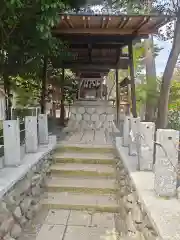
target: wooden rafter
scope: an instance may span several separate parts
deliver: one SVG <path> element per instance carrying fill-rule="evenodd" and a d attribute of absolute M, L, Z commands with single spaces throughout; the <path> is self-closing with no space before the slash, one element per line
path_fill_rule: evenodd
<path fill-rule="evenodd" d="M 67 21 L 70 27 L 73 28 L 74 28 L 73 24 L 70 17 L 71 16 L 67 16 Z"/>
<path fill-rule="evenodd" d="M 105 27 L 106 28 L 108 28 L 109 24 L 111 20 L 111 17 L 107 17 L 107 21 Z"/>
<path fill-rule="evenodd" d="M 104 16 L 102 19 L 101 28 L 103 29 L 105 25 L 105 22 L 106 18 Z"/>
<path fill-rule="evenodd" d="M 69 26 L 64 16 L 61 16 L 61 17 L 62 22 L 67 26 L 65 27 L 69 28 Z"/>
<path fill-rule="evenodd" d="M 120 29 L 124 28 L 126 24 L 127 24 L 129 20 L 128 17 L 124 17 L 123 20 L 122 19 L 118 26 L 119 30 Z"/>
<path fill-rule="evenodd" d="M 145 18 L 141 21 L 140 22 L 137 27 L 135 31 L 133 32 L 136 33 L 146 24 L 151 20 L 150 17 L 146 16 L 148 17 L 143 17 Z"/>
<path fill-rule="evenodd" d="M 87 18 L 87 27 L 90 28 L 90 19 L 92 18 L 88 17 Z"/>
<path fill-rule="evenodd" d="M 86 27 L 86 18 L 87 17 L 83 16 L 83 25 L 85 29 Z"/>

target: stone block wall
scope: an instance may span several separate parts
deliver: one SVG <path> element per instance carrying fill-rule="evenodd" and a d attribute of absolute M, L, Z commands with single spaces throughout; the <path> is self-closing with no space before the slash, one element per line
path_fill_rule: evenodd
<path fill-rule="evenodd" d="M 95 105 L 90 101 L 88 106 L 88 101 L 84 101 L 84 105 L 82 100 L 81 104 L 74 104 L 71 108 L 71 113 L 70 122 L 73 126 L 78 125 L 76 126 L 85 129 L 96 129 L 103 128 L 107 129 L 112 127 L 112 123 L 114 120 L 114 112 L 115 112 L 114 108 L 110 105 L 104 103 L 104 105 L 100 102 L 98 106 L 98 100 Z"/>
<path fill-rule="evenodd" d="M 149 218 L 142 202 L 139 198 L 137 191 L 131 180 L 127 170 L 124 167 L 124 166 L 120 159 L 117 165 L 117 181 L 118 189 L 117 196 L 119 208 L 119 212 L 116 219 L 116 227 L 118 231 L 122 235 L 120 239 L 123 240 L 159 240 L 157 232 L 154 227 Z"/>
<path fill-rule="evenodd" d="M 40 203 L 41 197 L 44 191 L 46 179 L 48 175 L 50 166 L 52 161 L 52 151 L 45 156 L 35 165 L 31 169 L 24 177 L 20 180 L 7 192 L 5 194 L 1 199 L 0 204 L 0 240 L 13 240 L 19 238 L 21 234 L 23 228 L 25 224 L 29 222 L 36 214 L 40 209 L 41 205 Z"/>

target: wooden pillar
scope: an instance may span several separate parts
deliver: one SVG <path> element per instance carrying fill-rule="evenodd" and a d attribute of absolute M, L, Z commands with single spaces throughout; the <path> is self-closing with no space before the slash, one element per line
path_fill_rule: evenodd
<path fill-rule="evenodd" d="M 133 49 L 132 42 L 128 45 L 129 59 L 130 74 L 131 82 L 131 94 L 132 110 L 132 114 L 135 119 L 137 117 L 136 102 L 135 84 L 134 68 L 133 57 Z"/>
<path fill-rule="evenodd" d="M 66 69 L 62 68 L 62 72 L 61 85 L 61 99 L 60 114 L 60 124 L 63 126 L 65 122 L 64 123 L 65 118 L 65 114 L 64 99 L 64 88 L 65 74 L 65 70 Z"/>
<path fill-rule="evenodd" d="M 115 73 L 116 78 L 115 76 L 116 82 L 116 123 L 118 127 L 119 125 L 119 110 L 120 98 L 119 91 L 118 76 L 118 69 L 116 69 L 116 75 Z"/>
<path fill-rule="evenodd" d="M 46 113 L 46 101 L 45 103 L 46 92 L 47 76 L 47 69 L 48 61 L 47 57 L 44 56 L 43 71 L 42 78 L 42 82 L 41 97 L 41 112 L 42 114 Z"/>

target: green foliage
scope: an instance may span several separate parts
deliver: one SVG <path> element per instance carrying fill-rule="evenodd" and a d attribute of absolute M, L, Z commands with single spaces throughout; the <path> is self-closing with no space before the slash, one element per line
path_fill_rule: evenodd
<path fill-rule="evenodd" d="M 176 111 L 180 111 L 180 82 L 176 81 L 172 81 L 170 92 L 169 105 L 169 109 L 172 110 Z"/>
<path fill-rule="evenodd" d="M 60 21 L 59 13 L 71 8 L 76 8 L 85 3 L 85 0 L 37 0 L 33 1 L 29 0 L 2 0 L 0 14 L 1 19 L 0 26 L 0 61 L 1 77 L 4 81 L 4 84 L 6 88 L 6 93 L 10 93 L 9 89 L 12 87 L 17 95 L 17 103 L 24 106 L 33 104 L 39 100 L 39 95 L 41 86 L 43 63 L 44 56 L 49 57 L 57 57 L 60 63 L 70 55 L 67 52 L 66 44 L 56 37 L 52 36 L 52 30 Z"/>
<path fill-rule="evenodd" d="M 40 97 L 40 91 L 41 85 L 40 80 L 34 79 L 31 77 L 23 78 L 19 76 L 15 77 L 12 77 L 11 80 L 11 86 L 13 90 L 15 93 L 15 102 L 16 100 L 17 107 L 22 107 L 35 106 L 39 103 Z"/>
<path fill-rule="evenodd" d="M 78 90 L 78 84 L 76 80 L 75 75 L 71 70 L 67 69 L 65 70 L 64 79 L 64 83 L 62 80 L 62 69 L 54 69 L 52 73 L 52 74 L 51 78 L 56 82 L 56 86 L 59 86 L 61 88 L 63 85 L 64 89 L 64 99 L 67 104 L 72 104 L 74 100 Z"/>
<path fill-rule="evenodd" d="M 168 128 L 174 129 L 180 131 L 180 111 L 174 110 L 169 110 L 168 117 Z"/>

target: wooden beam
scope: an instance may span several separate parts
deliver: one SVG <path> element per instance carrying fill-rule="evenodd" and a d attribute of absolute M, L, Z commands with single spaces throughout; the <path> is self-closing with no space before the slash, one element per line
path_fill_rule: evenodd
<path fill-rule="evenodd" d="M 89 43 L 94 44 L 120 44 L 123 46 L 127 45 L 127 44 L 133 40 L 135 41 L 133 42 L 140 42 L 140 39 L 144 38 L 149 38 L 149 36 L 150 35 L 146 34 L 140 36 L 132 35 L 119 35 L 115 34 L 109 35 L 105 35 L 105 36 L 101 34 L 100 33 L 96 35 L 84 34 L 83 33 L 75 34 L 72 37 L 72 34 L 60 33 L 58 33 L 52 32 L 53 36 L 58 38 L 59 37 L 62 39 L 60 40 L 68 41 L 69 44 L 74 44 L 78 43 L 89 44 Z M 119 30 L 117 29 L 117 31 L 121 31 Z M 57 31 L 57 28 L 56 30 L 53 31 Z M 89 30 L 88 28 L 87 30 Z"/>
<path fill-rule="evenodd" d="M 133 50 L 132 43 L 128 45 L 129 59 L 130 74 L 131 80 L 131 94 L 132 110 L 132 114 L 135 119 L 137 117 L 136 102 L 135 84 L 134 66 L 133 59 Z"/>
<path fill-rule="evenodd" d="M 103 50 L 112 49 L 118 49 L 122 47 L 123 45 L 121 43 L 109 44 L 102 44 L 104 43 L 100 44 L 99 43 L 97 44 L 90 44 L 92 45 L 92 49 L 105 49 Z M 76 45 L 76 43 L 68 44 L 68 47 L 71 49 L 88 49 L 88 44 L 82 43 L 78 43 L 78 41 Z"/>
<path fill-rule="evenodd" d="M 88 45 L 88 51 L 89 61 L 92 62 L 92 46 L 90 45 Z"/>
<path fill-rule="evenodd" d="M 91 64 L 93 63 L 85 63 L 81 62 L 83 63 L 73 62 L 75 63 L 69 62 L 70 63 L 66 62 L 67 63 L 58 63 L 57 66 L 55 64 L 55 67 L 65 67 L 65 68 L 69 69 L 69 68 L 78 70 L 82 69 L 81 70 L 89 68 L 87 69 L 94 71 L 111 69 L 115 69 L 116 65 L 111 63 L 106 63 L 102 64 L 98 62 Z M 119 69 L 127 69 L 127 65 L 123 65 L 122 61 L 119 66 L 118 65 Z"/>
<path fill-rule="evenodd" d="M 64 61 L 64 63 L 81 64 L 95 64 L 93 65 L 98 64 L 112 64 L 110 65 L 114 64 L 114 66 L 124 66 L 124 69 L 127 69 L 129 64 L 129 58 L 126 57 L 126 58 L 121 57 L 118 62 L 117 64 L 116 60 L 116 56 L 113 56 L 110 58 L 96 57 L 92 58 L 92 61 L 89 61 L 88 56 L 88 55 L 85 57 L 71 59 L 70 61 Z"/>
<path fill-rule="evenodd" d="M 132 37 L 136 37 L 136 35 L 133 35 L 133 33 L 134 29 L 124 29 L 123 30 L 124 24 L 121 28 L 122 30 L 120 31 L 116 29 L 107 29 L 103 28 L 99 29 L 92 28 L 88 29 L 80 28 L 72 29 L 74 28 L 64 29 L 55 29 L 51 31 L 55 34 L 81 34 L 86 35 L 87 33 L 88 37 L 90 35 L 108 35 L 106 36 L 116 35 L 120 36 L 127 35 L 131 35 Z M 138 36 L 144 37 L 142 36 L 147 35 L 157 33 L 157 31 L 155 31 L 152 29 L 147 29 L 142 32 L 138 32 Z M 72 38 L 74 37 L 72 36 L 71 36 Z"/>
<path fill-rule="evenodd" d="M 93 74 L 98 73 L 108 73 L 109 71 L 109 69 L 93 69 L 95 70 L 91 69 L 88 69 L 84 68 L 86 69 L 79 70 L 79 72 L 87 74 L 85 73 L 91 73 L 92 71 Z"/>

